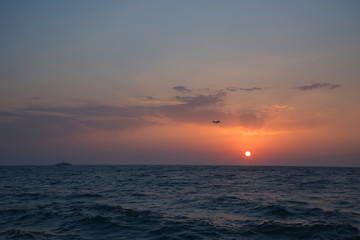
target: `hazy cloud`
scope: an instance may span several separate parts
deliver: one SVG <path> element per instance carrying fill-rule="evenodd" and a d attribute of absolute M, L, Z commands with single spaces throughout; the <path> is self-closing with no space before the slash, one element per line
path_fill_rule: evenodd
<path fill-rule="evenodd" d="M 172 89 L 179 92 L 184 93 L 189 93 L 193 91 L 189 89 L 184 86 L 174 86 Z"/>
<path fill-rule="evenodd" d="M 338 84 L 324 83 L 316 83 L 309 85 L 305 85 L 297 87 L 297 89 L 301 89 L 299 90 L 304 91 L 310 90 L 322 88 L 333 89 L 341 87 L 342 86 Z"/>
<path fill-rule="evenodd" d="M 132 130 L 161 124 L 165 120 L 169 120 L 175 122 L 184 122 L 198 124 L 211 124 L 211 120 L 218 119 L 222 121 L 224 127 L 244 127 L 254 129 L 264 126 L 265 116 L 251 111 L 236 113 L 224 112 L 221 108 L 217 108 L 224 100 L 227 95 L 226 90 L 220 90 L 208 95 L 204 94 L 192 96 L 174 96 L 179 103 L 175 104 L 165 104 L 157 106 L 141 105 L 118 106 L 104 105 L 93 103 L 80 106 L 68 107 L 55 107 L 39 105 L 18 108 L 11 111 L 0 111 L 0 150 L 7 152 L 16 152 L 18 148 L 32 150 L 37 146 L 41 149 L 42 144 L 48 142 L 52 142 L 58 138 L 60 142 L 66 139 L 75 139 L 79 136 L 90 133 L 100 131 L 115 132 Z M 153 99 L 153 97 L 147 96 L 146 99 Z"/>
<path fill-rule="evenodd" d="M 5 152 L 12 151 L 18 151 L 18 149 L 32 149 L 36 146 L 38 142 L 43 142 L 47 140 L 70 135 L 73 137 L 84 130 L 79 123 L 70 117 L 47 114 L 35 114 L 24 111 L 16 111 L 2 112 L 0 115 L 3 117 L 8 116 L 12 118 L 5 121 L 0 121 L 0 150 Z"/>
<path fill-rule="evenodd" d="M 204 95 L 200 95 L 193 97 L 185 96 L 175 96 L 175 99 L 182 102 L 186 103 L 189 106 L 194 107 L 198 107 L 207 105 L 216 104 L 222 102 L 224 97 L 226 96 L 226 93 L 222 92 L 218 92 L 217 94 Z"/>
<path fill-rule="evenodd" d="M 8 120 L 0 123 L 0 129 L 7 129 L 6 132 L 10 132 L 21 128 L 24 135 L 32 135 L 28 132 L 46 133 L 46 135 L 53 134 L 57 135 L 59 134 L 74 133 L 91 128 L 102 129 L 124 130 L 132 128 L 135 128 L 157 124 L 144 118 L 146 116 L 154 116 L 154 111 L 150 108 L 139 106 L 128 106 L 122 107 L 103 105 L 90 104 L 77 107 L 56 107 L 34 106 L 29 107 L 6 112 L 0 112 L 0 119 L 4 118 Z M 37 129 L 42 129 L 43 131 L 35 130 Z M 57 129 L 56 133 L 52 130 Z"/>
<path fill-rule="evenodd" d="M 219 91 L 215 94 L 204 95 L 190 96 L 175 96 L 176 100 L 182 103 L 182 104 L 165 105 L 159 106 L 156 109 L 160 115 L 165 116 L 172 119 L 176 121 L 198 123 L 205 123 L 210 121 L 215 118 L 224 117 L 226 114 L 220 111 L 212 110 L 208 108 L 206 110 L 202 107 L 211 107 L 223 102 L 226 92 Z"/>
<path fill-rule="evenodd" d="M 146 100 L 152 101 L 157 100 L 159 100 L 157 98 L 150 96 L 145 96 Z"/>
<path fill-rule="evenodd" d="M 254 91 L 263 90 L 264 88 L 255 87 L 249 88 L 242 88 L 232 87 L 228 87 L 230 88 L 226 88 L 226 90 L 231 92 L 242 91 Z"/>
<path fill-rule="evenodd" d="M 177 121 L 184 121 L 202 124 L 210 121 L 214 119 L 220 119 L 229 123 L 235 124 L 237 122 L 240 126 L 249 127 L 260 127 L 263 123 L 263 118 L 256 114 L 247 112 L 238 114 L 226 113 L 219 109 L 211 107 L 223 103 L 228 92 L 221 90 L 209 95 L 202 94 L 194 96 L 177 96 L 173 97 L 181 104 L 167 104 L 156 106 L 139 105 L 121 106 L 116 106 L 96 104 L 90 104 L 74 107 L 67 107 L 31 106 L 17 109 L 7 112 L 0 112 L 0 118 L 5 119 L 0 124 L 3 129 L 16 129 L 16 125 L 21 125 L 22 131 L 26 134 L 26 127 L 31 132 L 35 129 L 43 129 L 43 131 L 36 131 L 46 133 L 51 135 L 52 129 L 57 129 L 55 135 L 76 132 L 93 129 L 115 130 L 119 131 L 159 124 L 156 119 L 160 119 L 164 117 Z M 150 95 L 146 99 L 154 99 Z"/>
<path fill-rule="evenodd" d="M 240 125 L 249 128 L 256 129 L 260 128 L 264 125 L 266 117 L 267 117 L 266 114 L 261 113 L 249 112 L 242 112 L 244 113 L 240 113 L 239 117 L 240 123 Z"/>

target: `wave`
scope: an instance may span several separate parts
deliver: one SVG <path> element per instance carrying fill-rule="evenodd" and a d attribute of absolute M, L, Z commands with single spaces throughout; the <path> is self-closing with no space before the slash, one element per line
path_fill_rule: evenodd
<path fill-rule="evenodd" d="M 73 194 L 67 197 L 72 198 L 96 198 L 103 197 L 103 195 L 94 193 L 76 193 L 78 194 Z"/>
<path fill-rule="evenodd" d="M 311 239 L 360 239 L 360 210 L 356 201 L 359 197 L 359 169 L 349 169 L 240 167 L 138 166 L 104 167 L 79 166 L 63 171 L 53 167 L 3 168 L 0 178 L 6 180 L 0 183 L 0 239 L 37 239 L 58 240 L 115 239 L 119 240 L 138 239 L 215 239 L 230 240 L 284 239 L 288 240 Z M 328 179 L 336 175 L 336 179 Z"/>
<path fill-rule="evenodd" d="M 0 232 L 0 237 L 6 239 L 23 240 L 34 239 L 38 240 L 59 239 L 72 239 L 69 234 L 58 234 L 50 232 L 39 230 L 31 230 L 25 229 L 13 228 Z"/>
<path fill-rule="evenodd" d="M 0 232 L 0 236 L 11 239 L 36 239 L 33 233 L 29 231 L 14 229 L 10 229 L 12 230 L 3 231 L 5 232 Z"/>
<path fill-rule="evenodd" d="M 153 212 L 149 210 L 139 210 L 128 208 L 124 208 L 119 205 L 113 206 L 115 205 L 103 204 L 93 204 L 95 205 L 90 205 L 90 207 L 92 210 L 96 210 L 100 212 L 109 212 L 120 215 L 121 216 L 136 217 L 140 217 L 159 216 Z"/>
<path fill-rule="evenodd" d="M 333 222 L 335 223 L 340 221 L 343 223 L 356 222 L 356 219 L 360 219 L 360 214 L 353 212 L 341 211 L 336 209 L 332 210 L 325 210 L 318 207 L 311 207 L 307 203 L 296 201 L 282 201 L 270 203 L 261 198 L 243 198 L 231 195 L 221 195 L 221 196 L 206 198 L 198 207 L 209 210 L 227 212 L 250 218 L 254 218 L 266 220 L 297 220 L 305 222 L 318 221 L 326 219 L 327 222 Z"/>
<path fill-rule="evenodd" d="M 150 239 L 230 239 L 284 239 L 288 240 L 295 239 L 350 239 L 357 239 L 356 237 L 360 233 L 358 229 L 348 224 L 331 224 L 315 223 L 311 224 L 295 223 L 287 223 L 275 221 L 267 221 L 263 222 L 255 220 L 238 221 L 232 224 L 223 224 L 202 219 L 191 219 L 185 218 L 180 220 L 175 219 L 166 221 L 151 231 L 147 232 L 146 237 Z"/>
<path fill-rule="evenodd" d="M 278 222 L 271 221 L 256 225 L 251 225 L 252 231 L 259 234 L 268 237 L 273 237 L 279 239 L 299 239 L 299 235 L 303 239 L 355 239 L 355 236 L 359 234 L 359 230 L 355 227 L 351 225 L 347 224 L 332 224 L 320 223 L 316 222 L 312 224 L 288 223 L 284 223 Z"/>

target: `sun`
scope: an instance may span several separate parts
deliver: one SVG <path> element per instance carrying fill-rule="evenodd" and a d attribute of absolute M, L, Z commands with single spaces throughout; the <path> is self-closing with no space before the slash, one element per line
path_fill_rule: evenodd
<path fill-rule="evenodd" d="M 245 154 L 246 157 L 250 157 L 251 156 L 251 152 L 250 151 L 246 151 Z"/>

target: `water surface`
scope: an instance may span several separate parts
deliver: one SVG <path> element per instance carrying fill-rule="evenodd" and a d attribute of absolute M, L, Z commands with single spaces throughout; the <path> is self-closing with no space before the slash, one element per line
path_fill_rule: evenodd
<path fill-rule="evenodd" d="M 0 167 L 0 239 L 182 239 L 347 239 L 360 239 L 360 168 L 281 167 L 208 166 L 27 166 L 25 167 Z"/>

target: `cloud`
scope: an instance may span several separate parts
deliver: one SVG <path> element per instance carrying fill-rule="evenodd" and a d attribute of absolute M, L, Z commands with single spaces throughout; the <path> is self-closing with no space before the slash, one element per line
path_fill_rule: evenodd
<path fill-rule="evenodd" d="M 179 92 L 184 93 L 189 93 L 193 91 L 189 89 L 184 86 L 174 86 L 172 89 Z"/>
<path fill-rule="evenodd" d="M 121 131 L 139 128 L 159 124 L 158 119 L 165 117 L 172 119 L 174 121 L 187 119 L 193 122 L 203 121 L 205 118 L 210 117 L 208 113 L 204 114 L 199 108 L 206 106 L 216 105 L 222 101 L 226 94 L 219 91 L 217 94 L 209 95 L 201 95 L 190 97 L 175 96 L 175 98 L 183 104 L 172 104 L 156 106 L 138 105 L 120 106 L 116 106 L 96 104 L 89 104 L 73 107 L 55 107 L 39 105 L 33 105 L 8 111 L 0 111 L 0 129 L 3 134 L 0 138 L 6 142 L 6 138 L 12 138 L 14 135 L 14 142 L 22 136 L 29 138 L 39 138 L 56 137 L 60 135 L 73 134 L 94 130 Z M 198 117 L 193 118 L 195 111 Z"/>
<path fill-rule="evenodd" d="M 155 97 L 151 96 L 150 96 L 145 96 L 145 99 L 149 101 L 159 100 Z"/>
<path fill-rule="evenodd" d="M 33 105 L 6 111 L 0 111 L 0 151 L 7 152 L 17 152 L 17 149 L 26 149 L 30 151 L 39 151 L 43 148 L 44 144 L 52 144 L 65 143 L 71 140 L 77 141 L 88 134 L 101 132 L 112 134 L 117 134 L 172 122 L 173 124 L 182 123 L 201 124 L 199 125 L 210 124 L 212 120 L 221 120 L 223 127 L 242 127 L 252 129 L 256 129 L 264 126 L 265 116 L 256 112 L 249 111 L 237 113 L 226 112 L 221 108 L 218 107 L 223 105 L 228 92 L 225 90 L 219 90 L 209 94 L 200 94 L 192 96 L 175 96 L 177 104 L 160 104 L 155 106 L 146 104 L 118 106 L 92 103 L 79 106 L 69 106 L 61 107 L 55 106 Z M 147 99 L 153 99 L 153 97 L 147 96 Z"/>
<path fill-rule="evenodd" d="M 156 106 L 142 105 L 117 106 L 97 104 L 93 103 L 74 107 L 55 107 L 39 105 L 34 105 L 5 112 L 0 112 L 0 128 L 9 133 L 8 136 L 12 135 L 12 130 L 16 130 L 14 136 L 24 135 L 31 136 L 36 132 L 44 137 L 54 137 L 64 134 L 74 134 L 92 130 L 119 131 L 129 130 L 161 124 L 166 119 L 176 122 L 186 122 L 198 124 L 203 124 L 214 119 L 218 119 L 233 124 L 237 123 L 245 127 L 257 127 L 261 125 L 261 117 L 255 114 L 246 113 L 238 114 L 225 112 L 217 107 L 224 103 L 227 92 L 222 89 L 211 94 L 201 94 L 193 96 L 177 96 L 173 97 L 179 102 L 176 104 L 165 104 Z M 147 99 L 156 99 L 152 97 L 147 96 Z"/>
<path fill-rule="evenodd" d="M 263 88 L 255 87 L 251 88 L 240 88 L 237 90 L 246 91 L 252 91 L 263 90 Z"/>
<path fill-rule="evenodd" d="M 16 111 L 0 112 L 0 119 L 5 117 L 6 121 L 0 121 L 0 151 L 6 152 L 11 151 L 15 152 L 19 149 L 25 150 L 26 149 L 33 149 L 37 147 L 38 142 L 43 142 L 47 140 L 69 135 L 73 136 L 84 130 L 80 125 L 80 124 L 69 117 L 57 115 L 32 113 L 27 111 Z"/>
<path fill-rule="evenodd" d="M 31 136 L 54 137 L 61 135 L 71 134 L 75 134 L 93 129 L 102 130 L 112 130 L 117 131 L 137 128 L 157 124 L 145 118 L 154 114 L 150 108 L 139 106 L 127 106 L 123 107 L 103 105 L 89 104 L 77 107 L 58 107 L 36 106 L 32 106 L 5 112 L 0 112 L 0 120 L 5 119 L 0 122 L 0 128 L 3 134 L 1 137 L 10 137 L 14 136 L 19 139 L 26 137 Z"/>
<path fill-rule="evenodd" d="M 242 112 L 244 113 L 240 113 L 239 118 L 241 127 L 242 126 L 248 128 L 254 129 L 258 129 L 264 126 L 266 117 L 267 117 L 266 114 L 262 113 L 250 112 Z"/>
<path fill-rule="evenodd" d="M 222 102 L 224 97 L 226 96 L 226 93 L 221 91 L 215 94 L 205 95 L 199 95 L 194 97 L 186 96 L 175 96 L 175 99 L 188 105 L 189 106 L 193 107 L 197 107 L 215 104 Z"/>
<path fill-rule="evenodd" d="M 231 92 L 242 91 L 253 91 L 264 90 L 264 88 L 255 87 L 249 88 L 243 88 L 229 87 L 230 88 L 226 88 L 226 90 Z"/>
<path fill-rule="evenodd" d="M 223 117 L 228 114 L 226 114 L 220 111 L 214 110 L 211 108 L 223 102 L 226 95 L 226 92 L 219 91 L 215 94 L 204 95 L 190 96 L 175 96 L 175 99 L 182 104 L 162 105 L 157 107 L 156 110 L 160 116 L 164 116 L 171 119 L 175 121 L 196 123 L 203 124 L 210 121 L 216 118 Z"/>
<path fill-rule="evenodd" d="M 264 126 L 267 115 L 262 112 L 249 110 L 245 110 L 237 113 L 226 112 L 219 108 L 215 107 L 224 102 L 224 98 L 228 95 L 226 91 L 221 90 L 214 94 L 204 95 L 200 95 L 192 97 L 188 96 L 176 96 L 175 99 L 183 103 L 181 104 L 159 106 L 157 109 L 160 114 L 176 121 L 200 124 L 204 124 L 209 123 L 213 120 L 221 120 L 223 127 L 243 127 L 249 129 L 258 129 Z"/>
<path fill-rule="evenodd" d="M 302 91 L 312 90 L 321 88 L 332 89 L 338 88 L 342 86 L 338 84 L 324 83 L 315 83 L 310 85 L 305 85 L 297 87 L 297 89 L 300 89 Z"/>

